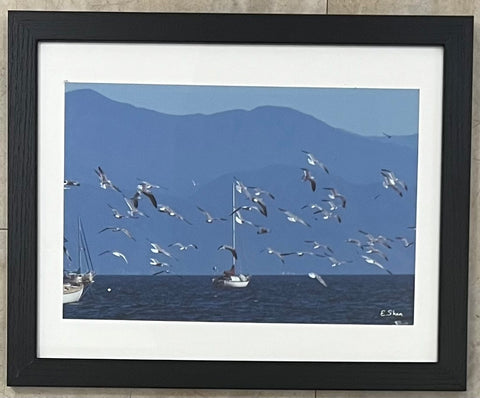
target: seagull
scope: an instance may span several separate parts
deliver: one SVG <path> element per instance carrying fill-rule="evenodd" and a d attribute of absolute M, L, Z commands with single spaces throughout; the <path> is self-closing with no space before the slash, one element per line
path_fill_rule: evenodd
<path fill-rule="evenodd" d="M 220 245 L 217 250 L 226 250 L 230 251 L 236 261 L 238 259 L 236 250 L 232 247 L 227 245 Z"/>
<path fill-rule="evenodd" d="M 152 204 L 156 209 L 157 207 L 157 202 L 155 197 L 151 191 L 149 187 L 155 187 L 150 184 L 143 182 L 142 183 L 137 185 L 137 192 L 146 196 L 149 198 Z"/>
<path fill-rule="evenodd" d="M 163 267 L 169 267 L 169 264 L 167 263 L 162 262 L 154 258 L 150 258 L 150 262 L 148 263 L 152 266 Z"/>
<path fill-rule="evenodd" d="M 126 228 L 116 227 L 106 227 L 99 231 L 99 233 L 101 233 L 107 230 L 111 230 L 113 232 L 120 232 L 124 233 L 127 237 L 135 241 L 135 239 L 131 234 Z"/>
<path fill-rule="evenodd" d="M 253 210 L 260 212 L 262 211 L 256 206 L 249 206 L 245 205 L 237 208 L 231 213 L 228 215 L 230 216 L 239 211 L 240 210 L 252 211 Z"/>
<path fill-rule="evenodd" d="M 180 220 L 185 222 L 190 225 L 192 225 L 190 222 L 181 215 L 168 206 L 167 205 L 159 204 L 157 207 L 158 211 L 162 213 L 168 214 L 169 216 L 174 217 Z"/>
<path fill-rule="evenodd" d="M 285 210 L 286 209 L 279 208 L 280 211 L 284 213 L 287 218 L 287 220 L 293 223 L 297 223 L 297 222 L 308 227 L 311 227 L 311 225 L 306 222 L 302 219 L 289 211 Z"/>
<path fill-rule="evenodd" d="M 132 198 L 128 198 L 124 196 L 124 200 L 126 203 L 129 209 L 127 213 L 128 213 L 130 217 L 135 218 L 139 216 L 145 216 L 145 214 L 138 210 L 138 200 L 142 198 L 141 197 L 140 193 L 137 191 Z"/>
<path fill-rule="evenodd" d="M 342 222 L 341 218 L 338 214 L 325 210 L 319 210 L 314 212 L 314 214 L 322 213 L 322 218 L 325 220 L 332 218 L 336 218 L 339 224 L 340 223 Z"/>
<path fill-rule="evenodd" d="M 405 192 L 406 191 L 408 190 L 407 186 L 404 181 L 398 179 L 392 171 L 385 169 L 381 169 L 381 174 L 384 178 L 382 184 L 383 185 L 385 189 L 391 188 L 396 192 L 402 197 L 403 195 L 402 188 Z"/>
<path fill-rule="evenodd" d="M 382 251 L 371 246 L 369 246 L 365 251 L 365 253 L 370 254 L 376 254 L 380 256 L 386 260 L 387 262 L 388 260 L 388 258 Z"/>
<path fill-rule="evenodd" d="M 315 210 L 319 210 L 320 212 L 323 211 L 323 208 L 319 205 L 315 203 L 310 203 L 312 204 L 303 205 L 301 209 L 307 208 L 308 207 Z"/>
<path fill-rule="evenodd" d="M 326 187 L 328 188 L 322 188 L 329 191 L 328 197 L 333 200 L 338 199 L 340 199 L 342 203 L 342 207 L 345 208 L 346 206 L 346 197 L 341 194 L 334 188 Z"/>
<path fill-rule="evenodd" d="M 307 155 L 307 162 L 311 165 L 316 165 L 323 169 L 328 175 L 329 173 L 329 172 L 327 168 L 324 164 L 314 157 L 314 155 L 304 150 L 301 151 Z"/>
<path fill-rule="evenodd" d="M 320 257 L 325 257 L 322 255 L 320 255 L 316 253 L 310 252 L 297 251 L 297 252 L 282 253 L 283 256 L 294 255 L 294 254 L 300 257 L 303 257 L 304 255 L 308 255 Z"/>
<path fill-rule="evenodd" d="M 264 234 L 266 234 L 270 232 L 270 229 L 256 224 L 253 225 L 256 227 L 257 227 L 257 232 L 255 232 L 259 235 Z"/>
<path fill-rule="evenodd" d="M 254 192 L 254 196 L 259 196 L 266 195 L 270 197 L 270 198 L 274 200 L 275 198 L 275 196 L 271 193 L 258 187 L 248 187 L 248 189 L 253 191 Z"/>
<path fill-rule="evenodd" d="M 324 200 L 321 201 L 327 202 L 329 204 L 330 208 L 330 209 L 328 210 L 333 211 L 338 209 L 338 205 L 336 203 L 331 200 L 322 199 Z"/>
<path fill-rule="evenodd" d="M 376 244 L 377 243 L 382 245 L 390 249 L 391 249 L 391 247 L 389 243 L 386 242 L 390 241 L 391 242 L 392 240 L 381 235 L 375 237 L 371 234 L 367 232 L 361 230 L 357 230 L 361 233 L 365 235 L 368 241 L 366 244 L 368 246 L 372 246 Z"/>
<path fill-rule="evenodd" d="M 152 275 L 152 276 L 156 276 L 161 274 L 164 273 L 168 273 L 171 271 L 169 270 L 162 270 L 157 272 L 153 274 Z"/>
<path fill-rule="evenodd" d="M 392 135 L 387 134 L 384 132 L 382 132 L 382 135 L 389 139 L 393 138 L 392 137 Z"/>
<path fill-rule="evenodd" d="M 189 249 L 190 248 L 198 249 L 198 246 L 194 244 L 189 244 L 185 245 L 179 242 L 174 243 L 170 244 L 169 243 L 168 247 L 178 247 L 180 251 L 184 251 Z"/>
<path fill-rule="evenodd" d="M 362 245 L 362 244 L 359 240 L 351 238 L 349 238 L 345 241 L 348 243 L 351 243 L 359 247 L 363 246 Z"/>
<path fill-rule="evenodd" d="M 347 263 L 351 263 L 352 261 L 347 260 L 343 260 L 341 261 L 336 259 L 336 258 L 330 256 L 326 258 L 331 262 L 331 266 L 334 267 Z"/>
<path fill-rule="evenodd" d="M 307 168 L 302 168 L 303 173 L 302 180 L 303 182 L 309 181 L 311 186 L 312 191 L 315 191 L 316 189 L 316 182 L 314 177 Z"/>
<path fill-rule="evenodd" d="M 319 275 L 313 272 L 308 273 L 308 275 L 310 278 L 315 279 L 321 284 L 325 287 L 328 287 L 326 283 L 323 278 Z"/>
<path fill-rule="evenodd" d="M 99 168 L 94 170 L 100 180 L 100 187 L 103 189 L 111 188 L 119 192 L 121 192 L 107 177 L 106 175 L 100 166 L 97 167 Z"/>
<path fill-rule="evenodd" d="M 108 250 L 99 254 L 99 256 L 108 253 L 110 253 L 115 256 L 121 258 L 128 264 L 128 261 L 125 255 L 122 253 L 118 251 L 112 251 Z"/>
<path fill-rule="evenodd" d="M 333 254 L 333 250 L 327 245 L 318 242 L 316 241 L 306 240 L 303 242 L 313 244 L 313 249 L 316 249 L 321 248 L 325 250 L 326 251 L 328 251 Z"/>
<path fill-rule="evenodd" d="M 150 249 L 151 252 L 159 254 L 163 254 L 167 256 L 167 257 L 174 258 L 178 261 L 176 258 L 167 251 L 161 247 L 161 246 L 156 243 L 150 242 L 150 244 L 152 247 Z"/>
<path fill-rule="evenodd" d="M 110 207 L 114 217 L 117 219 L 121 219 L 125 217 L 125 216 L 120 213 L 116 208 L 113 208 L 110 204 L 106 204 Z"/>
<path fill-rule="evenodd" d="M 139 178 L 137 178 L 137 179 L 141 185 L 143 185 L 147 188 L 145 189 L 160 188 L 166 190 L 168 190 L 169 189 L 163 186 L 153 184 L 148 182 L 149 181 L 142 180 Z"/>
<path fill-rule="evenodd" d="M 404 247 L 406 248 L 414 244 L 414 241 L 409 242 L 405 237 L 396 237 L 396 239 L 401 241 L 402 242 Z"/>
<path fill-rule="evenodd" d="M 244 219 L 240 212 L 236 212 L 234 218 L 236 223 L 241 225 L 245 224 L 250 225 L 254 227 L 255 227 L 255 224 L 252 222 L 248 220 Z"/>
<path fill-rule="evenodd" d="M 259 206 L 259 209 L 260 213 L 266 217 L 267 217 L 267 208 L 261 197 L 255 196 L 250 199 Z"/>
<path fill-rule="evenodd" d="M 384 270 L 390 274 L 390 275 L 394 275 L 392 273 L 381 264 L 379 263 L 375 260 L 367 256 L 362 255 L 361 257 L 365 260 L 364 261 L 368 263 L 376 266 Z"/>
<path fill-rule="evenodd" d="M 80 183 L 76 181 L 72 180 L 65 179 L 64 182 L 64 189 L 70 189 L 70 187 L 76 186 L 80 186 Z"/>
<path fill-rule="evenodd" d="M 211 216 L 211 214 L 206 211 L 198 206 L 197 205 L 198 210 L 202 212 L 205 216 L 206 218 L 206 222 L 211 224 L 212 223 L 215 221 L 228 221 L 224 218 L 215 218 Z"/>
<path fill-rule="evenodd" d="M 237 191 L 238 192 L 245 195 L 246 196 L 248 200 L 250 200 L 252 199 L 252 195 L 248 189 L 248 187 L 235 177 L 234 176 L 235 182 L 235 188 Z"/>
<path fill-rule="evenodd" d="M 265 252 L 265 250 L 268 254 L 272 254 L 278 257 L 282 263 L 286 263 L 285 262 L 283 258 L 284 254 L 281 253 L 269 247 L 268 247 L 265 249 L 261 250 L 261 252 Z"/>

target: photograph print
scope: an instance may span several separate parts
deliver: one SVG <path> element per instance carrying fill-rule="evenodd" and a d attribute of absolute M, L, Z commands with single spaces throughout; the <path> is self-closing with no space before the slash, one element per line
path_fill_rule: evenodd
<path fill-rule="evenodd" d="M 65 87 L 64 228 L 63 319 L 128 320 L 321 324 L 352 324 L 406 326 L 414 323 L 414 293 L 415 255 L 419 91 L 414 89 L 336 88 L 167 85 L 66 82 Z"/>

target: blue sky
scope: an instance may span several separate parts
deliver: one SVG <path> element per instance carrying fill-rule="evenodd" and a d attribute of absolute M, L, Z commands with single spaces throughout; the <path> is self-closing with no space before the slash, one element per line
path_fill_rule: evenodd
<path fill-rule="evenodd" d="M 332 126 L 368 136 L 376 135 L 380 136 L 384 133 L 396 135 L 409 135 L 418 133 L 418 111 L 419 91 L 412 89 L 386 89 L 292 88 L 208 86 L 150 85 L 128 84 L 68 83 L 66 85 L 66 92 L 81 89 L 92 89 L 105 96 L 116 101 L 128 103 L 135 106 L 150 109 L 169 114 L 180 115 L 200 113 L 209 114 L 235 109 L 251 110 L 259 106 L 268 105 L 289 107 L 313 116 Z"/>

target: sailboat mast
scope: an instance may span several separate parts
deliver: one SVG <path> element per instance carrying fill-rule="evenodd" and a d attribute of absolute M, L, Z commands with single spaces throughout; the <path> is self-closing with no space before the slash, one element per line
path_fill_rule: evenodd
<path fill-rule="evenodd" d="M 236 228 L 235 213 L 232 213 L 232 246 L 235 250 L 236 248 Z M 234 212 L 236 208 L 236 202 L 235 198 L 236 198 L 235 188 L 235 184 L 232 184 L 232 205 L 233 207 L 232 212 Z M 236 260 L 234 257 L 233 262 L 235 266 L 236 264 Z"/>

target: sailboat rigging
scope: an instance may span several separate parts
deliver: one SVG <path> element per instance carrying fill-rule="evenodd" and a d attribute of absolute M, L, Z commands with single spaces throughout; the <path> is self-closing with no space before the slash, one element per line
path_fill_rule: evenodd
<path fill-rule="evenodd" d="M 236 241 L 236 224 L 238 215 L 235 211 L 236 207 L 236 193 L 235 186 L 233 183 L 232 188 L 232 246 L 230 247 L 224 245 L 223 248 L 227 249 L 232 252 L 233 256 L 233 265 L 229 270 L 225 270 L 222 275 L 219 276 L 212 279 L 212 282 L 215 287 L 223 287 L 242 288 L 247 287 L 249 283 L 251 278 L 249 275 L 245 275 L 241 273 L 237 274 L 236 271 L 237 260 Z"/>
<path fill-rule="evenodd" d="M 88 247 L 82 223 L 80 219 L 78 219 L 78 268 L 74 271 L 64 271 L 63 280 L 63 304 L 78 302 L 85 293 L 90 285 L 94 282 L 95 272 Z"/>

